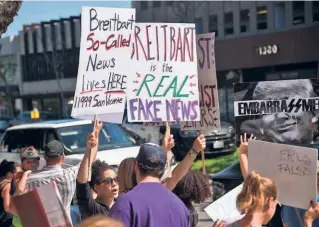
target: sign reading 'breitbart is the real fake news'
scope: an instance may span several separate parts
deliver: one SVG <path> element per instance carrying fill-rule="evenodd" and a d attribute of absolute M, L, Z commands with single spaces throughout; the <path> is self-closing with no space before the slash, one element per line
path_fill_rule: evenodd
<path fill-rule="evenodd" d="M 239 101 L 234 102 L 234 107 L 235 117 L 240 116 L 259 115 L 279 113 L 296 113 L 300 111 L 304 112 L 319 111 L 319 97 L 312 98 L 294 98 L 279 100 L 261 100 Z"/>
<path fill-rule="evenodd" d="M 198 69 L 199 95 L 200 107 L 201 121 L 173 121 L 169 124 L 181 124 L 181 130 L 214 130 L 220 128 L 220 117 L 218 95 L 217 81 L 216 77 L 215 54 L 214 50 L 215 38 L 215 33 L 207 33 L 205 34 L 201 34 L 196 36 L 197 42 L 197 53 L 198 61 L 197 59 Z M 147 126 L 165 126 L 165 122 L 145 122 L 144 125 Z"/>
<path fill-rule="evenodd" d="M 135 9 L 94 7 L 82 7 L 81 26 L 81 39 L 79 63 L 76 88 L 74 96 L 72 112 L 72 117 L 82 119 L 93 119 L 95 115 L 99 115 L 99 117 L 102 121 L 116 123 L 122 123 L 123 115 L 125 109 L 127 81 L 130 73 L 129 68 L 132 39 L 132 34 L 135 23 Z"/>
<path fill-rule="evenodd" d="M 200 109 L 198 83 L 196 41 L 195 24 L 151 23 L 136 23 L 134 34 L 134 47 L 132 53 L 132 59 L 131 72 L 135 73 L 128 79 L 127 100 L 128 118 L 129 122 L 161 122 L 184 121 L 200 121 Z"/>

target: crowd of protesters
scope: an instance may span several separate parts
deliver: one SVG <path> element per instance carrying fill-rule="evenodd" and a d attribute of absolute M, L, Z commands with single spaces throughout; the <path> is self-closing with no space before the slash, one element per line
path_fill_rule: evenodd
<path fill-rule="evenodd" d="M 120 164 L 117 172 L 105 162 L 96 159 L 102 122 L 99 122 L 93 131 L 87 138 L 87 145 L 85 154 L 80 164 L 69 168 L 62 168 L 64 157 L 64 146 L 58 141 L 52 140 L 45 146 L 44 151 L 45 166 L 41 165 L 41 160 L 37 151 L 32 147 L 27 147 L 21 151 L 21 165 L 4 160 L 0 165 L 0 227 L 21 227 L 22 223 L 12 198 L 40 186 L 55 181 L 63 206 L 74 226 L 87 227 L 98 227 L 102 226 L 115 227 L 195 227 L 198 223 L 198 215 L 192 203 L 201 203 L 212 196 L 208 177 L 200 172 L 190 171 L 191 166 L 198 155 L 206 146 L 206 141 L 203 135 L 198 136 L 189 152 L 173 171 L 170 177 L 163 177 L 171 156 L 171 150 L 175 145 L 173 136 L 164 136 L 161 146 L 147 142 L 141 146 L 137 157 L 124 159 Z M 236 200 L 237 208 L 242 213 L 242 218 L 232 223 L 226 223 L 222 220 L 215 220 L 212 227 L 260 227 L 268 223 L 274 216 L 278 202 L 278 190 L 275 183 L 270 179 L 261 176 L 255 171 L 248 173 L 248 141 L 245 134 L 241 137 L 240 154 L 240 163 L 244 181 L 243 187 Z M 319 205 L 314 201 L 309 201 L 309 209 L 305 210 L 284 206 L 282 210 L 282 219 L 285 227 L 319 226 Z M 80 215 L 77 219 L 71 216 L 71 206 L 75 194 Z M 249 139 L 255 139 L 252 135 Z"/>

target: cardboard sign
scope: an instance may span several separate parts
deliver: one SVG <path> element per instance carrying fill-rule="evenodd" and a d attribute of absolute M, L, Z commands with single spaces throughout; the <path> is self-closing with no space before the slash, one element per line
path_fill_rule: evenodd
<path fill-rule="evenodd" d="M 215 33 L 208 33 L 206 34 L 201 34 L 196 36 L 197 40 L 198 73 L 199 87 L 199 94 L 200 104 L 201 118 L 200 122 L 192 121 L 194 122 L 181 122 L 181 130 L 216 130 L 220 128 L 220 119 L 219 104 L 217 82 L 215 60 L 214 46 L 215 40 Z"/>
<path fill-rule="evenodd" d="M 32 190 L 25 194 L 18 196 L 13 196 L 13 201 L 18 212 L 19 217 L 23 226 L 24 227 L 32 227 L 36 226 L 47 227 L 72 227 L 72 224 L 62 204 L 60 196 L 58 192 L 54 183 L 49 183 Z"/>
<path fill-rule="evenodd" d="M 204 209 L 207 214 L 211 217 L 214 222 L 218 220 L 222 220 L 225 221 L 226 225 L 234 222 L 242 218 L 245 215 L 241 215 L 237 209 L 236 204 L 236 200 L 238 195 L 241 191 L 243 187 L 243 184 L 241 184 L 217 200 L 215 201 Z"/>
<path fill-rule="evenodd" d="M 244 133 L 253 134 L 260 140 L 279 143 L 294 144 L 305 144 L 318 143 L 318 132 L 319 102 L 319 79 L 302 79 L 298 80 L 268 81 L 245 83 L 238 83 L 234 85 L 234 108 L 236 131 L 237 136 Z"/>
<path fill-rule="evenodd" d="M 311 200 L 316 202 L 317 190 L 317 167 L 318 153 L 317 149 L 281 144 L 267 142 L 255 140 L 250 140 L 248 146 L 249 156 L 248 154 L 249 172 L 255 170 L 260 173 L 261 176 L 272 179 L 276 183 L 279 193 L 279 202 L 285 205 L 292 206 L 297 208 L 308 209 Z"/>
<path fill-rule="evenodd" d="M 134 37 L 134 46 L 132 54 L 132 66 L 131 71 L 133 75 L 129 79 L 128 100 L 127 105 L 129 122 L 155 122 L 188 121 L 199 121 L 200 117 L 197 64 L 195 24 L 167 24 L 153 23 L 149 24 L 143 23 L 136 23 Z"/>
<path fill-rule="evenodd" d="M 129 66 L 132 47 L 132 34 L 135 23 L 135 9 L 92 7 L 83 7 L 81 19 L 81 36 L 80 55 L 77 82 L 72 111 L 72 117 L 76 118 L 93 120 L 95 115 L 99 115 L 100 119 L 107 122 L 120 123 L 122 122 L 126 99 L 125 92 L 130 71 Z"/>

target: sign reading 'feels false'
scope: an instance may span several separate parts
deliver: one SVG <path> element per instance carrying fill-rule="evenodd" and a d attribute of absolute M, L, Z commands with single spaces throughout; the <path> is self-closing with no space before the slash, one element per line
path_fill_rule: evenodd
<path fill-rule="evenodd" d="M 199 121 L 200 119 L 197 67 L 196 39 L 195 28 L 195 24 L 160 24 L 154 23 L 150 24 L 142 23 L 137 23 L 135 27 L 134 36 L 134 44 L 131 57 L 132 61 L 131 72 L 136 73 L 129 79 L 128 100 L 127 104 L 128 112 L 128 118 L 130 122 L 144 122 Z"/>
<path fill-rule="evenodd" d="M 132 34 L 135 23 L 135 9 L 108 8 L 96 7 L 83 7 L 81 21 L 81 38 L 80 55 L 77 82 L 72 111 L 72 117 L 84 119 L 93 119 L 94 115 L 98 115 L 102 121 L 121 123 L 125 107 L 126 97 L 125 91 L 127 86 L 127 80 L 129 73 L 128 63 L 130 62 L 130 55 L 132 51 Z"/>

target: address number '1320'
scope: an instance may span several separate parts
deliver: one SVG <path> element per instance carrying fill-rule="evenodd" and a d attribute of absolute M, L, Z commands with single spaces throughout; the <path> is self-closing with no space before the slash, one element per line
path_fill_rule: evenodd
<path fill-rule="evenodd" d="M 262 46 L 257 48 L 258 55 L 262 55 L 260 56 L 267 55 L 276 54 L 278 53 L 278 49 L 277 45 L 268 45 L 266 46 Z"/>

